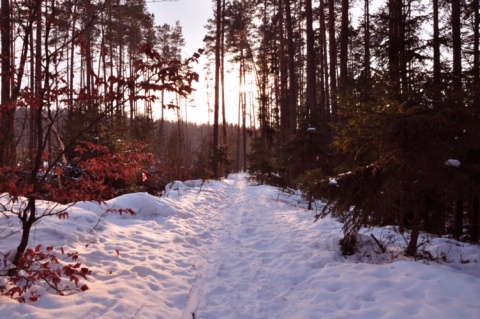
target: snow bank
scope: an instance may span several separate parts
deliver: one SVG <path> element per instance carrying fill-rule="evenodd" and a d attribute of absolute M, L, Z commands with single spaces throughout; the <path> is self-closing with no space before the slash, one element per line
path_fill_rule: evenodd
<path fill-rule="evenodd" d="M 46 293 L 42 287 L 34 287 L 30 293 L 41 294 L 39 302 L 20 304 L 4 296 L 0 296 L 0 312 L 3 318 L 139 318 L 152 319 L 192 318 L 194 312 L 197 319 L 259 318 L 316 318 L 441 318 L 477 318 L 480 313 L 480 250 L 478 246 L 461 243 L 450 239 L 434 238 L 423 235 L 424 247 L 437 261 L 415 261 L 399 255 L 405 240 L 389 228 L 363 229 L 360 234 L 363 242 L 359 254 L 346 258 L 341 256 L 338 241 L 342 235 L 342 224 L 328 217 L 313 224 L 314 213 L 305 209 L 305 204 L 297 194 L 281 194 L 273 187 L 248 185 L 246 174 L 235 174 L 222 181 L 174 183 L 164 197 L 159 198 L 143 193 L 120 196 L 101 205 L 87 202 L 78 203 L 69 208 L 70 218 L 66 220 L 51 218 L 40 220 L 33 231 L 30 244 L 62 246 L 80 253 L 79 261 L 93 271 L 87 283 L 90 290 L 64 297 Z M 5 253 L 18 243 L 18 222 L 0 214 L 0 252 Z M 137 215 L 105 213 L 105 208 L 132 208 Z M 370 233 L 387 246 L 387 253 L 375 254 L 379 250 Z M 49 207 L 46 202 L 40 206 Z"/>

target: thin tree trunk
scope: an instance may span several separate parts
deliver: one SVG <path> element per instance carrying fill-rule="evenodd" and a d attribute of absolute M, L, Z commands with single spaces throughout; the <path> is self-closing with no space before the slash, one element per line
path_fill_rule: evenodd
<path fill-rule="evenodd" d="M 452 101 L 455 106 L 460 107 L 464 106 L 461 100 L 462 94 L 462 80 L 461 51 L 461 19 L 460 15 L 461 11 L 460 6 L 460 1 L 452 1 L 452 12 L 451 17 L 452 23 L 452 31 L 453 57 L 452 55 L 453 63 L 452 73 L 453 77 L 453 92 Z"/>
<path fill-rule="evenodd" d="M 292 16 L 290 4 L 290 0 L 284 0 L 285 10 L 285 25 L 287 33 L 288 62 L 289 89 L 288 90 L 288 124 L 287 128 L 288 132 L 292 133 L 296 131 L 297 100 L 297 82 L 295 68 L 295 45 L 293 37 L 293 29 Z"/>
<path fill-rule="evenodd" d="M 225 16 L 226 5 L 225 4 L 225 0 L 223 0 L 222 7 L 221 40 L 221 65 L 220 69 L 221 74 L 222 102 L 222 143 L 226 148 L 227 140 L 227 123 L 226 116 L 225 95 L 225 71 L 224 67 L 225 35 L 225 23 L 222 22 Z"/>
<path fill-rule="evenodd" d="M 364 68 L 365 78 L 368 82 L 370 80 L 371 76 L 370 42 L 370 14 L 369 1 L 371 0 L 365 0 L 364 9 L 364 21 L 365 25 L 364 44 Z"/>
<path fill-rule="evenodd" d="M 240 93 L 242 97 L 242 152 L 242 159 L 243 159 L 242 163 L 243 163 L 242 169 L 245 173 L 247 170 L 247 141 L 246 118 L 246 108 L 247 110 L 246 101 L 246 94 L 247 94 L 245 90 L 242 90 L 244 91 Z M 242 74 L 241 77 L 243 81 L 243 87 L 245 87 L 246 83 L 246 73 L 245 60 L 243 56 L 243 48 L 242 51 L 241 63 L 242 65 L 241 70 Z"/>
<path fill-rule="evenodd" d="M 324 0 L 320 0 L 320 33 L 322 49 L 321 69 L 323 70 L 322 82 L 323 82 L 322 88 L 323 92 L 322 105 L 323 115 L 326 123 L 329 123 L 331 120 L 331 107 L 330 98 L 329 75 L 329 68 L 328 59 L 329 57 L 327 47 L 327 26 L 325 21 L 326 13 L 326 7 L 324 3 Z"/>
<path fill-rule="evenodd" d="M 326 32 L 325 15 L 325 10 L 324 1 L 320 0 L 319 13 L 320 18 L 319 41 L 319 50 L 320 54 L 319 61 L 320 66 L 319 85 L 320 94 L 319 99 L 319 120 L 324 123 L 328 122 L 328 107 L 327 109 L 328 101 L 327 103 L 326 79 L 328 75 L 327 68 Z"/>
<path fill-rule="evenodd" d="M 219 110 L 220 84 L 221 52 L 221 40 L 222 38 L 221 33 L 222 27 L 221 29 L 222 0 L 217 0 L 216 15 L 216 30 L 215 53 L 215 69 L 214 102 L 214 112 L 213 135 L 213 140 L 212 149 L 213 153 L 212 168 L 214 178 L 220 178 L 219 165 L 220 163 L 218 146 L 219 148 Z"/>
<path fill-rule="evenodd" d="M 86 15 L 84 23 L 84 27 L 86 28 L 85 33 L 85 48 L 86 78 L 86 92 L 88 97 L 92 97 L 93 83 L 93 69 L 92 46 L 92 33 L 91 22 L 93 18 L 93 12 L 92 5 L 90 0 L 86 0 L 85 8 L 86 12 Z M 93 106 L 89 98 L 88 106 L 88 110 L 92 111 Z"/>
<path fill-rule="evenodd" d="M 13 75 L 11 61 L 11 46 L 12 42 L 11 35 L 10 0 L 1 0 L 1 20 L 0 24 L 1 40 L 1 92 L 1 104 L 2 108 L 0 114 L 0 167 L 7 165 L 11 165 L 13 161 L 14 152 L 13 148 L 15 108 L 11 103 L 11 85 Z"/>
<path fill-rule="evenodd" d="M 16 254 L 13 263 L 17 267 L 20 263 L 20 259 L 25 251 L 28 245 L 30 234 L 31 229 L 36 220 L 36 203 L 34 197 L 29 197 L 27 206 L 23 212 L 21 212 L 20 218 L 22 225 L 22 234 L 20 242 L 17 248 Z"/>
<path fill-rule="evenodd" d="M 279 51 L 280 75 L 280 111 L 281 117 L 280 119 L 281 143 L 285 143 L 286 139 L 288 124 L 289 113 L 288 104 L 288 67 L 287 69 L 288 62 L 286 52 L 285 50 L 286 46 L 285 42 L 284 21 L 284 9 L 283 0 L 279 5 L 279 36 L 280 40 Z"/>
<path fill-rule="evenodd" d="M 413 210 L 412 222 L 411 233 L 411 237 L 408 245 L 406 251 L 406 255 L 409 256 L 415 256 L 417 252 L 417 245 L 418 239 L 420 232 L 420 222 L 421 216 L 420 211 L 418 207 L 414 207 Z"/>
<path fill-rule="evenodd" d="M 400 52 L 401 48 L 400 37 L 400 29 L 399 25 L 401 21 L 401 17 L 402 13 L 401 9 L 402 1 L 400 0 L 389 0 L 389 26 L 388 53 L 389 73 L 389 77 L 390 93 L 393 99 L 399 101 L 401 98 L 401 87 L 400 83 L 401 79 L 400 64 Z"/>
<path fill-rule="evenodd" d="M 330 64 L 330 92 L 331 100 L 330 98 L 331 110 L 331 119 L 333 123 L 337 122 L 338 105 L 337 104 L 337 83 L 336 74 L 337 54 L 335 32 L 335 14 L 334 1 L 329 1 L 329 46 L 330 56 L 329 60 Z"/>
<path fill-rule="evenodd" d="M 462 199 L 456 201 L 455 206 L 455 211 L 454 236 L 456 239 L 460 239 L 460 238 L 463 234 L 463 220 L 464 220 L 463 216 L 464 212 L 464 203 Z"/>
<path fill-rule="evenodd" d="M 31 107 L 28 108 L 29 124 L 29 159 L 33 162 L 33 154 L 32 150 L 36 149 L 36 130 L 35 109 Z M 35 70 L 36 60 L 32 58 L 30 61 L 30 82 L 33 87 L 35 84 L 35 77 L 36 73 Z M 30 36 L 30 54 L 33 58 L 35 56 L 34 45 L 35 42 L 33 36 L 33 32 Z"/>
<path fill-rule="evenodd" d="M 307 41 L 306 39 L 307 48 L 306 46 L 307 56 L 307 86 L 306 103 L 307 107 L 310 112 L 310 119 L 309 124 L 315 127 L 319 124 L 319 116 L 318 107 L 316 101 L 317 94 L 316 91 L 317 84 L 316 81 L 316 57 L 315 59 L 314 40 L 315 36 L 313 28 L 313 19 L 312 0 L 305 0 L 306 24 L 306 33 Z"/>
<path fill-rule="evenodd" d="M 440 52 L 440 43 L 439 20 L 439 7 L 438 0 L 433 0 L 433 91 L 432 89 L 433 97 L 433 107 L 437 109 L 439 107 L 441 99 L 442 83 L 441 75 Z"/>
<path fill-rule="evenodd" d="M 477 196 L 473 196 L 471 205 L 470 220 L 470 241 L 474 243 L 478 243 L 480 239 L 480 220 L 479 197 Z"/>
<path fill-rule="evenodd" d="M 480 46 L 480 15 L 479 0 L 473 0 L 474 20 L 474 37 L 473 56 L 474 54 L 473 63 L 473 80 L 474 102 L 474 109 L 475 115 L 480 116 Z"/>
<path fill-rule="evenodd" d="M 340 73 L 339 90 L 339 94 L 344 94 L 346 90 L 346 86 L 348 75 L 348 51 L 349 29 L 348 31 L 349 23 L 349 0 L 342 0 L 341 28 L 340 39 Z"/>

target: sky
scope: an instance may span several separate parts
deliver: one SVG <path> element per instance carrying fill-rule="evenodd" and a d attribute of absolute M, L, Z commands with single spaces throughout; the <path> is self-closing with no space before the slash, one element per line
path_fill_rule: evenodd
<path fill-rule="evenodd" d="M 183 30 L 183 34 L 186 41 L 185 53 L 185 57 L 189 56 L 194 53 L 197 49 L 203 47 L 203 39 L 206 33 L 206 29 L 204 27 L 207 23 L 208 19 L 213 17 L 212 0 L 147 0 L 149 11 L 155 15 L 155 19 L 157 26 L 166 23 L 174 25 L 177 20 L 180 21 Z"/>
<path fill-rule="evenodd" d="M 168 184 L 163 197 L 155 197 L 145 193 L 126 194 L 103 203 L 79 202 L 70 207 L 59 205 L 54 209 L 67 209 L 70 218 L 45 217 L 33 226 L 29 246 L 34 247 L 41 244 L 52 247 L 61 263 L 79 263 L 91 271 L 86 280 L 80 277 L 79 286 L 63 296 L 56 295 L 44 282 L 33 285 L 25 293 L 26 303 L 20 303 L 5 296 L 0 296 L 0 318 L 33 319 L 69 318 L 74 319 L 240 319 L 415 319 L 424 318 L 447 319 L 478 319 L 480 312 L 480 247 L 446 238 L 439 238 L 422 233 L 419 240 L 422 249 L 436 260 L 415 260 L 402 255 L 410 233 L 399 234 L 392 231 L 393 227 L 361 229 L 358 235 L 358 254 L 342 257 L 339 241 L 342 236 L 342 223 L 330 217 L 313 222 L 315 212 L 306 209 L 308 203 L 297 194 L 286 194 L 271 186 L 251 184 L 246 174 L 234 174 L 221 181 L 195 180 Z M 18 218 L 8 213 L 12 202 L 0 195 L 0 203 L 8 208 L 0 217 L 0 274 L 8 269 L 13 252 L 6 256 L 19 242 L 21 225 Z M 108 208 L 132 208 L 137 215 L 106 213 Z M 60 254 L 61 246 L 66 253 L 78 251 L 78 259 L 74 262 Z M 52 202 L 38 201 L 39 212 L 52 208 Z M 58 286 L 73 288 L 74 284 L 65 276 Z M 387 248 L 383 254 L 370 234 Z M 10 288 L 5 276 L 0 276 L 0 284 Z M 81 292 L 83 284 L 90 289 Z M 316 202 L 320 210 L 324 204 Z M 53 260 L 49 265 L 57 268 Z"/>
<path fill-rule="evenodd" d="M 177 20 L 182 27 L 183 34 L 186 44 L 183 53 L 183 58 L 191 57 L 196 51 L 204 46 L 203 41 L 206 34 L 205 26 L 208 20 L 213 17 L 212 0 L 147 0 L 148 10 L 155 15 L 155 24 L 160 25 L 167 23 L 174 26 Z M 183 108 L 182 117 L 192 122 L 208 122 L 208 116 L 207 96 L 205 88 L 204 72 L 203 70 L 206 58 L 202 57 L 199 62 L 198 66 L 195 67 L 195 71 L 200 74 L 200 82 L 194 85 L 196 92 L 192 95 L 190 100 L 187 104 L 188 108 L 188 113 L 186 116 Z M 174 112 L 168 110 L 166 113 L 167 117 L 172 119 L 176 118 Z"/>

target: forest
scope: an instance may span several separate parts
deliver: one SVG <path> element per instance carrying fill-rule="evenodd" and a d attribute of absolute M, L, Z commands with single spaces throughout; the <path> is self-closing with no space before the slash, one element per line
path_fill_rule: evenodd
<path fill-rule="evenodd" d="M 2 214 L 13 214 L 21 220 L 24 232 L 13 264 L 19 265 L 27 247 L 30 228 L 41 218 L 54 215 L 63 218 L 63 213 L 50 208 L 39 214 L 35 208 L 38 200 L 68 203 L 83 200 L 103 201 L 127 192 L 146 191 L 155 194 L 173 180 L 221 178 L 230 172 L 248 171 L 256 182 L 275 185 L 288 192 L 299 188 L 314 210 L 318 200 L 327 204 L 316 212 L 317 219 L 332 214 L 344 223 L 342 246 L 346 255 L 354 251 L 357 231 L 364 226 L 395 225 L 399 232 L 411 231 L 407 255 L 416 256 L 420 231 L 479 243 L 480 130 L 479 1 L 417 0 L 354 1 L 344 0 L 263 0 L 213 1 L 214 18 L 206 25 L 205 47 L 184 60 L 180 55 L 184 43 L 181 24 L 156 26 L 144 0 L 1 0 L 0 26 L 1 34 L 0 194 L 9 201 L 26 200 L 13 210 L 2 205 Z M 203 81 L 192 68 L 201 55 L 208 56 L 206 90 L 212 90 L 213 122 L 201 125 L 188 123 L 187 102 L 194 82 Z M 238 123 L 226 123 L 226 70 L 234 70 L 240 89 Z M 165 112 L 176 114 L 177 122 L 165 120 Z"/>
<path fill-rule="evenodd" d="M 405 254 L 412 256 L 418 255 L 418 236 L 421 231 L 478 243 L 480 226 L 479 219 L 480 146 L 479 1 L 408 0 L 366 1 L 290 1 L 216 1 L 216 25 L 211 27 L 210 42 L 223 44 L 215 49 L 215 56 L 228 57 L 229 63 L 237 63 L 240 83 L 254 77 L 256 86 L 256 114 L 258 126 L 252 139 L 248 160 L 248 170 L 257 181 L 278 186 L 286 191 L 301 190 L 313 209 L 317 199 L 327 204 L 316 212 L 317 219 L 330 214 L 344 222 L 344 237 L 341 242 L 345 254 L 354 253 L 358 229 L 365 226 L 394 225 L 401 234 L 409 230 L 409 244 Z M 217 71 L 221 79 L 222 62 Z"/>

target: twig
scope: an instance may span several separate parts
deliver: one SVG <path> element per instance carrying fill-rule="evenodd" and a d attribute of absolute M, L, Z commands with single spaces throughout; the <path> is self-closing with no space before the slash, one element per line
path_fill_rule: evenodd
<path fill-rule="evenodd" d="M 374 240 L 380 248 L 383 254 L 384 253 L 386 252 L 386 248 L 383 244 L 382 245 L 379 241 L 375 236 L 374 234 L 370 234 L 370 235 Z"/>

